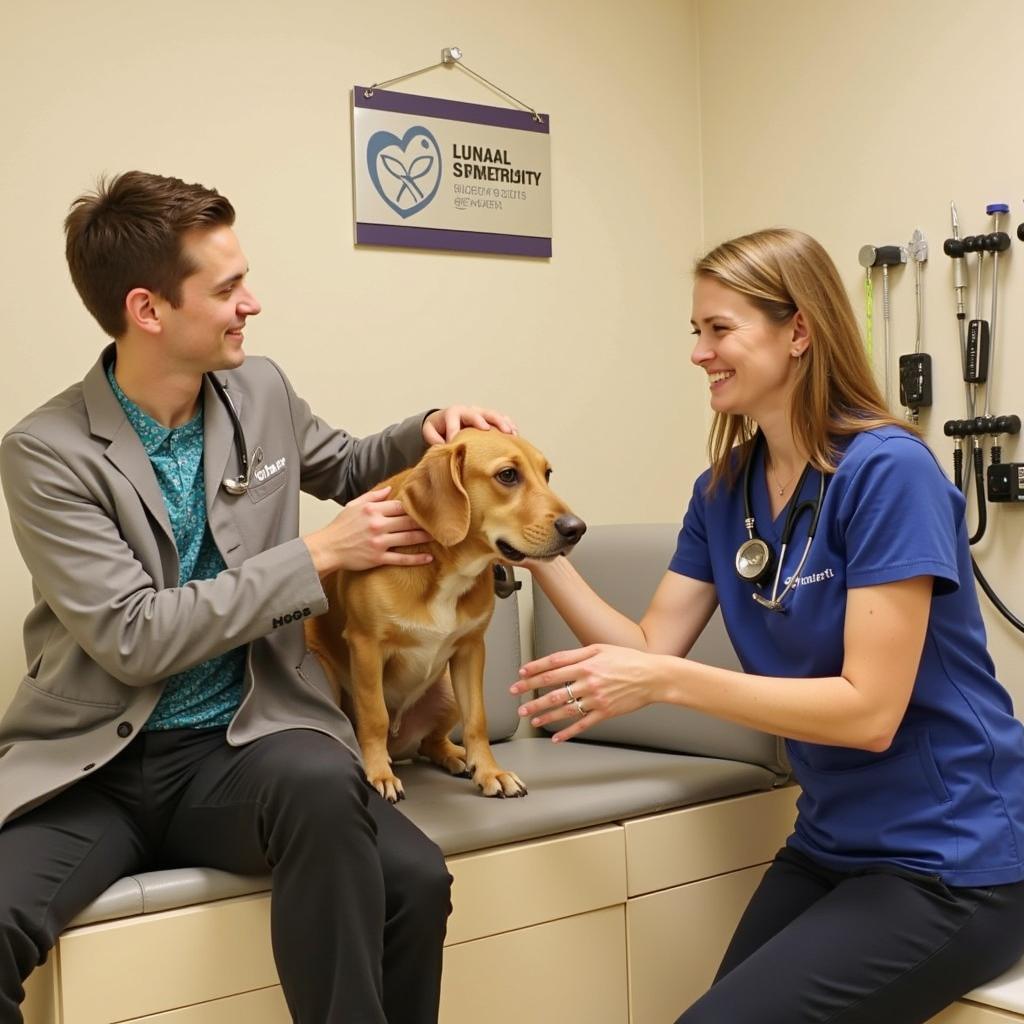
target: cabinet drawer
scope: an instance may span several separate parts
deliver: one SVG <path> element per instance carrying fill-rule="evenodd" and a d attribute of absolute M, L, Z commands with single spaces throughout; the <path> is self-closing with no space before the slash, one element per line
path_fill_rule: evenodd
<path fill-rule="evenodd" d="M 628 893 L 632 897 L 727 873 L 771 860 L 791 832 L 795 818 L 795 801 L 800 790 L 793 785 L 781 789 L 724 800 L 626 822 L 624 826 L 628 869 Z"/>
<path fill-rule="evenodd" d="M 626 902 L 626 867 L 623 829 L 617 825 L 541 840 L 531 841 L 504 848 L 450 857 L 447 865 L 453 876 L 453 912 L 449 922 L 446 946 Z"/>
<path fill-rule="evenodd" d="M 291 1024 L 292 1020 L 280 987 L 273 987 L 166 1012 L 135 1019 L 123 1024 L 221 1024 L 233 1020 L 244 1020 L 245 1024 Z M 68 1024 L 75 1020 L 73 1016 L 68 1019 Z"/>
<path fill-rule="evenodd" d="M 270 943 L 270 899 L 266 893 L 73 929 L 60 938 L 60 984 L 66 1024 L 106 1024 L 195 1005 L 279 984 Z"/>
<path fill-rule="evenodd" d="M 754 867 L 630 900 L 626 909 L 629 958 L 629 982 L 632 1024 L 660 1024 L 673 1020 L 709 987 L 741 915 L 768 866 Z"/>
<path fill-rule="evenodd" d="M 466 1024 L 475 1020 L 488 1024 L 521 1024 L 525 1022 L 586 1021 L 590 1024 L 625 1024 L 628 1010 L 626 982 L 624 911 L 622 905 L 446 948 L 439 1024 Z"/>

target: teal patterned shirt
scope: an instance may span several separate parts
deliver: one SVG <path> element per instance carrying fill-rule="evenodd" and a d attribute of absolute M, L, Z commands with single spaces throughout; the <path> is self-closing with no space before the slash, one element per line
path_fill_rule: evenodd
<path fill-rule="evenodd" d="M 192 420 L 177 429 L 165 427 L 150 417 L 125 395 L 116 382 L 113 361 L 106 372 L 114 393 L 149 457 L 164 498 L 179 556 L 179 587 L 193 580 L 212 579 L 227 567 L 208 529 L 203 471 L 204 420 L 202 407 Z M 246 650 L 243 645 L 168 678 L 162 695 L 144 728 L 148 730 L 219 727 L 228 725 L 240 702 Z"/>

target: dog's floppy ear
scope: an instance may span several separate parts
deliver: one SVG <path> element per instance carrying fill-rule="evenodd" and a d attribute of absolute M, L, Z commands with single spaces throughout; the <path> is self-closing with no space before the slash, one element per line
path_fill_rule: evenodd
<path fill-rule="evenodd" d="M 436 539 L 443 547 L 451 547 L 461 542 L 468 534 L 470 523 L 470 501 L 462 483 L 462 476 L 466 453 L 466 444 L 458 443 L 429 450 L 404 483 L 400 499 L 407 514 Z"/>

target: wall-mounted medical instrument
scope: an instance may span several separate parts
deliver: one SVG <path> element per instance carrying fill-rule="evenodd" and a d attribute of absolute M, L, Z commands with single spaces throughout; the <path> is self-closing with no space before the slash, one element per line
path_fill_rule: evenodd
<path fill-rule="evenodd" d="M 990 450 L 990 463 L 987 473 L 987 490 L 989 502 L 1024 502 L 1024 463 L 1003 463 L 1001 458 L 1002 450 L 998 440 L 1001 435 L 1018 435 L 1021 428 L 1021 418 L 1016 415 L 1005 416 L 985 417 L 989 422 L 989 432 L 993 440 Z"/>
<path fill-rule="evenodd" d="M 960 235 L 958 218 L 955 202 L 951 201 L 950 205 L 952 228 L 952 237 L 945 240 L 943 247 L 944 253 L 952 259 L 954 284 L 962 373 L 965 384 L 965 396 L 968 416 L 973 418 L 975 407 L 975 387 L 968 383 L 966 361 L 967 340 L 966 309 L 967 273 L 964 243 Z"/>
<path fill-rule="evenodd" d="M 968 498 L 971 481 L 976 484 L 977 525 L 975 531 L 969 538 L 969 543 L 973 545 L 979 542 L 985 534 L 987 523 L 987 508 L 985 500 L 983 438 L 989 431 L 986 417 L 978 416 L 960 420 L 948 420 L 944 425 L 944 434 L 954 439 L 954 483 Z M 972 440 L 971 451 L 972 459 L 966 475 L 963 470 L 963 457 L 962 442 L 966 437 Z"/>
<path fill-rule="evenodd" d="M 873 353 L 871 325 L 873 321 L 873 292 L 871 274 L 874 267 L 882 267 L 882 300 L 884 347 L 884 385 L 886 404 L 891 409 L 893 405 L 893 396 L 891 378 L 892 356 L 892 348 L 889 285 L 889 267 L 907 263 L 907 251 L 904 246 L 896 245 L 879 246 L 865 245 L 860 248 L 858 258 L 861 266 L 865 268 L 869 359 L 873 359 Z"/>
<path fill-rule="evenodd" d="M 907 247 L 907 252 L 914 265 L 915 275 L 915 345 L 913 353 L 901 355 L 899 359 L 899 390 L 900 402 L 908 409 L 907 418 L 914 423 L 918 422 L 920 408 L 932 406 L 932 373 L 931 356 L 922 351 L 924 306 L 923 301 L 923 266 L 928 256 L 927 242 L 920 230 L 915 229 Z"/>
<path fill-rule="evenodd" d="M 991 460 L 987 474 L 987 496 L 990 501 L 1000 503 L 1012 503 L 1024 506 L 1024 463 L 1017 462 L 1003 463 L 1001 459 L 1001 445 L 997 443 L 1001 435 L 1017 435 L 1021 429 L 1021 419 L 1016 415 L 1004 416 L 988 416 L 976 418 L 992 437 Z M 1024 622 L 1004 603 L 983 574 L 976 559 L 972 556 L 972 569 L 977 582 L 991 602 L 1007 621 L 1024 634 Z"/>
<path fill-rule="evenodd" d="M 963 244 L 965 252 L 977 252 L 977 280 L 975 300 L 975 317 L 968 323 L 965 356 L 964 380 L 970 384 L 986 384 L 992 357 L 998 308 L 998 270 L 999 254 L 1009 248 L 1010 240 L 1009 235 L 998 229 L 1001 215 L 1008 212 L 1008 204 L 995 203 L 987 205 L 986 212 L 994 218 L 994 229 L 991 233 L 964 237 Z M 990 316 L 988 322 L 982 318 L 985 253 L 991 253 L 992 260 Z M 990 389 L 986 389 L 985 415 L 988 415 Z"/>
<path fill-rule="evenodd" d="M 989 354 L 990 364 L 994 358 L 998 305 L 999 279 L 998 271 L 1000 254 L 1008 250 L 1011 244 L 1011 240 L 1008 234 L 1000 229 L 1000 221 L 1003 214 L 1009 214 L 1009 205 L 1002 203 L 987 204 L 986 213 L 993 217 L 993 230 L 985 239 L 985 250 L 992 253 L 992 271 L 990 321 L 990 343 Z M 990 416 L 990 407 L 991 389 L 986 389 L 985 416 Z"/>
<path fill-rule="evenodd" d="M 998 312 L 999 256 L 1010 248 L 1010 236 L 1000 229 L 1000 219 L 1008 210 L 1008 205 L 1000 203 L 987 204 L 986 213 L 993 217 L 993 229 L 990 233 L 961 238 L 955 204 L 951 203 L 953 237 L 946 240 L 942 249 L 953 261 L 953 279 L 967 411 L 967 419 L 946 421 L 943 432 L 954 440 L 954 484 L 968 497 L 972 483 L 976 490 L 977 526 L 969 541 L 972 546 L 983 538 L 987 525 L 987 501 L 1024 505 L 1024 463 L 1003 463 L 1000 437 L 1019 434 L 1022 420 L 1016 415 L 990 415 L 989 408 L 995 371 L 994 355 Z M 972 568 L 978 584 L 1000 613 L 1017 629 L 1024 633 L 1024 622 L 1009 609 L 992 588 L 972 554 Z M 967 255 L 977 253 L 975 316 L 966 324 L 966 309 L 969 303 Z M 985 262 L 991 262 L 991 303 L 988 322 L 981 316 Z M 971 439 L 971 462 L 965 474 L 963 465 L 963 441 Z M 985 386 L 984 414 L 976 415 L 978 386 Z M 984 463 L 985 436 L 991 437 L 991 461 L 986 473 Z M 1016 233 L 1024 241 L 1023 224 Z M 991 261 L 985 261 L 985 253 L 991 254 Z"/>

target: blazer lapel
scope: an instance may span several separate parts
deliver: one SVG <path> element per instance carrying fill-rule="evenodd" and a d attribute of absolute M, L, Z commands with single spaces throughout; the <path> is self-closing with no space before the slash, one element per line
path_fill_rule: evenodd
<path fill-rule="evenodd" d="M 108 346 L 83 381 L 83 394 L 92 434 L 110 441 L 105 453 L 107 458 L 132 484 L 149 513 L 164 531 L 173 546 L 174 538 L 163 496 L 148 456 L 134 429 L 128 421 L 107 380 L 105 367 L 113 353 L 113 346 Z"/>

